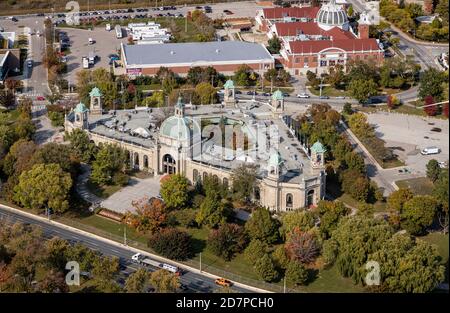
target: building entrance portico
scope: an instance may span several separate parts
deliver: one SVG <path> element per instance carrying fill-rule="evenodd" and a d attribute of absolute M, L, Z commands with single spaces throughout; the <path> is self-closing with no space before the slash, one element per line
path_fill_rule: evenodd
<path fill-rule="evenodd" d="M 163 167 L 163 173 L 166 174 L 175 174 L 176 172 L 176 162 L 174 158 L 169 154 L 165 154 L 163 157 L 163 163 L 162 161 Z"/>

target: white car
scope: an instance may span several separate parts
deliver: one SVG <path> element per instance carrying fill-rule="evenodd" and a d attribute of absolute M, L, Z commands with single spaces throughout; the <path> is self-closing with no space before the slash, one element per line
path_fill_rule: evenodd
<path fill-rule="evenodd" d="M 307 94 L 305 93 L 304 93 L 297 94 L 297 97 L 300 98 L 309 98 L 311 97 Z"/>
<path fill-rule="evenodd" d="M 36 34 L 39 38 L 41 36 L 41 32 L 38 30 L 36 33 Z"/>
<path fill-rule="evenodd" d="M 448 167 L 447 162 L 443 161 L 441 162 L 439 162 L 439 167 L 442 169 L 444 169 Z"/>
<path fill-rule="evenodd" d="M 421 153 L 423 155 L 427 155 L 438 154 L 442 151 L 437 147 L 427 147 L 423 149 L 422 148 Z"/>

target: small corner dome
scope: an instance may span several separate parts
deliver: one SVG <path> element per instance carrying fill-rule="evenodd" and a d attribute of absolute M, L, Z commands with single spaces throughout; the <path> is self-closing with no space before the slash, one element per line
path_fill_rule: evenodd
<path fill-rule="evenodd" d="M 277 90 L 273 93 L 272 98 L 274 100 L 283 100 L 284 98 L 283 93 L 279 90 Z"/>
<path fill-rule="evenodd" d="M 94 87 L 89 94 L 91 98 L 92 97 L 101 97 L 102 95 L 102 94 L 99 88 L 95 87 Z"/>
<path fill-rule="evenodd" d="M 346 28 L 346 25 L 348 25 L 348 20 L 347 15 L 344 9 L 341 5 L 337 5 L 335 0 L 330 0 L 330 2 L 323 4 L 318 12 L 316 17 L 318 25 L 323 29 L 328 30 L 336 26 L 340 28 Z"/>
<path fill-rule="evenodd" d="M 311 151 L 317 154 L 320 153 L 325 153 L 326 151 L 326 149 L 320 141 L 316 141 L 311 148 Z"/>
<path fill-rule="evenodd" d="M 273 153 L 272 153 L 269 159 L 268 164 L 269 167 L 278 167 L 282 165 L 283 161 L 283 160 L 279 152 L 278 151 Z"/>
<path fill-rule="evenodd" d="M 83 113 L 89 110 L 87 108 L 84 104 L 85 103 L 80 102 L 79 105 L 78 103 L 74 110 L 77 113 Z"/>
<path fill-rule="evenodd" d="M 230 79 L 229 81 L 228 79 L 224 85 L 224 88 L 232 89 L 234 88 L 234 84 L 233 80 Z"/>

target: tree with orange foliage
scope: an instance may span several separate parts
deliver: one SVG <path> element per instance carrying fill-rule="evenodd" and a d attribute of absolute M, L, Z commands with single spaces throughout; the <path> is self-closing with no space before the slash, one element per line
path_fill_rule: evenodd
<path fill-rule="evenodd" d="M 127 223 L 134 227 L 138 232 L 145 233 L 149 233 L 153 234 L 158 232 L 166 226 L 167 221 L 168 217 L 166 208 L 164 204 L 160 199 L 155 198 L 147 199 L 149 198 L 144 198 L 137 201 L 133 201 L 132 204 L 136 210 L 135 214 L 128 212 L 126 218 Z"/>
<path fill-rule="evenodd" d="M 313 262 L 320 253 L 320 245 L 314 233 L 310 232 L 301 231 L 301 229 L 296 226 L 290 234 L 285 246 L 287 253 L 291 260 L 296 260 L 300 262 L 305 264 Z"/>

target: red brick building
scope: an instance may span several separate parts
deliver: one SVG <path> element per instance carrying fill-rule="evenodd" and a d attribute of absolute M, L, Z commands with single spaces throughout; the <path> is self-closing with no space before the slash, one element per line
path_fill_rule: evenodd
<path fill-rule="evenodd" d="M 361 14 L 357 30 L 353 30 L 349 23 L 345 10 L 341 5 L 337 5 L 335 0 L 332 0 L 318 8 L 311 8 L 307 10 L 300 8 L 303 15 L 310 14 L 304 19 L 297 19 L 293 22 L 280 21 L 275 18 L 269 19 L 261 25 L 267 27 L 267 34 L 268 38 L 278 37 L 282 44 L 279 61 L 292 76 L 304 75 L 309 70 L 319 74 L 329 72 L 329 67 L 339 64 L 346 68 L 347 63 L 352 60 L 371 60 L 379 64 L 383 63 L 384 51 L 376 39 L 369 38 L 369 17 L 365 14 Z M 283 14 L 283 7 L 275 11 L 262 10 L 265 17 L 278 17 Z M 316 17 L 311 16 L 316 11 Z"/>

